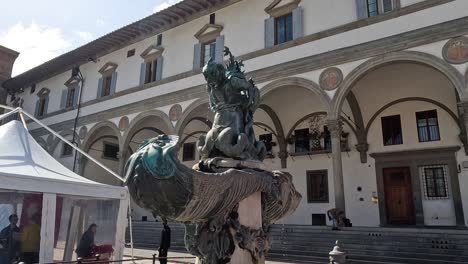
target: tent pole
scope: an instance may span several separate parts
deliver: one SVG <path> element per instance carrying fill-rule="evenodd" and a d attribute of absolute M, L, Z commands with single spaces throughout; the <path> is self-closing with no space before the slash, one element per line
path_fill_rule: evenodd
<path fill-rule="evenodd" d="M 126 188 L 128 193 L 129 201 L 128 206 L 128 210 L 129 228 L 130 238 L 131 254 L 132 262 L 135 263 L 134 258 L 134 250 L 133 237 L 132 218 L 131 213 L 132 215 L 131 204 L 131 196 L 127 186 Z"/>
<path fill-rule="evenodd" d="M 20 118 L 22 122 L 25 129 L 28 130 L 28 129 L 24 116 L 25 115 L 21 112 L 23 111 L 19 111 Z"/>
<path fill-rule="evenodd" d="M 102 168 L 120 180 L 120 181 L 125 182 L 123 178 L 113 171 L 107 167 L 79 148 L 64 138 L 59 134 L 51 129 L 47 126 L 34 117 L 28 113 L 21 110 L 21 112 L 22 112 L 34 121 L 53 134 L 67 144 L 79 152 L 86 157 L 94 162 Z"/>

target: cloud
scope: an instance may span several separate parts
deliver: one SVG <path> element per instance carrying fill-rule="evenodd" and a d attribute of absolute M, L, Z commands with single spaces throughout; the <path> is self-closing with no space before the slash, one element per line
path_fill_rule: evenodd
<path fill-rule="evenodd" d="M 81 40 L 84 42 L 88 42 L 92 40 L 93 38 L 93 37 L 92 33 L 84 31 L 74 31 L 75 35 L 77 35 L 80 39 Z"/>
<path fill-rule="evenodd" d="M 11 27 L 4 32 L 0 32 L 0 45 L 3 45 L 19 52 L 20 54 L 13 67 L 13 76 L 17 75 L 53 58 L 67 51 L 72 47 L 72 43 L 65 37 L 60 28 L 47 27 L 39 25 L 33 21 L 30 25 L 25 25 L 19 23 Z"/>
<path fill-rule="evenodd" d="M 105 21 L 102 19 L 97 19 L 96 22 L 96 26 L 97 26 L 101 27 L 105 25 Z"/>
<path fill-rule="evenodd" d="M 155 13 L 167 8 L 181 1 L 182 0 L 168 0 L 159 4 L 153 8 L 153 13 Z"/>

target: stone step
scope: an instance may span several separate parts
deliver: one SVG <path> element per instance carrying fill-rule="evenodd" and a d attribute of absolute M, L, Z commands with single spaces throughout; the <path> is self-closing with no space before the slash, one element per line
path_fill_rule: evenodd
<path fill-rule="evenodd" d="M 468 263 L 468 232 L 464 230 L 448 230 L 404 228 L 395 229 L 381 228 L 347 228 L 339 232 L 331 231 L 329 227 L 320 227 L 288 225 L 273 225 L 270 231 L 272 238 L 272 248 L 267 256 L 268 260 L 287 261 L 291 263 L 328 263 L 328 254 L 336 239 L 340 241 L 343 248 L 348 253 L 349 263 L 356 264 L 366 264 L 370 263 L 381 264 L 431 264 L 440 263 L 455 264 Z M 158 245 L 162 224 L 153 222 L 143 222 L 133 224 L 133 233 L 136 247 L 155 249 Z M 182 224 L 170 224 L 172 232 L 172 250 L 186 252 L 183 241 L 185 230 Z"/>

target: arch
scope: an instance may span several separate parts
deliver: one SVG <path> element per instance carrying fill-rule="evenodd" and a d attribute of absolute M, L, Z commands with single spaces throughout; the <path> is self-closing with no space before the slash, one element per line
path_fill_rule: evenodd
<path fill-rule="evenodd" d="M 272 82 L 266 85 L 260 89 L 261 96 L 262 100 L 266 95 L 275 90 L 282 87 L 287 86 L 297 86 L 308 90 L 318 96 L 324 107 L 327 113 L 330 111 L 331 100 L 324 90 L 319 87 L 320 86 L 313 81 L 298 77 L 288 77 L 286 78 L 280 79 Z"/>
<path fill-rule="evenodd" d="M 73 136 L 74 133 L 75 135 L 75 141 L 78 147 L 82 146 L 81 145 L 81 141 L 78 135 L 78 133 L 74 132 L 70 129 L 67 130 L 62 131 L 59 133 L 62 137 Z M 56 148 L 62 140 L 58 139 L 60 138 L 55 138 L 52 144 L 50 145 L 49 149 L 50 153 L 54 153 L 54 152 Z"/>
<path fill-rule="evenodd" d="M 139 123 L 146 118 L 150 117 L 154 117 L 160 119 L 164 124 L 169 131 L 167 131 L 163 134 L 174 134 L 174 127 L 167 114 L 159 110 L 151 110 L 149 111 L 143 112 L 137 115 L 130 123 L 124 134 L 123 139 L 124 139 L 123 144 L 123 146 L 127 146 L 132 137 L 134 136 L 136 127 L 141 124 Z M 159 130 L 164 131 L 164 129 L 159 129 L 158 127 Z"/>
<path fill-rule="evenodd" d="M 178 144 L 180 145 L 178 146 L 183 146 L 184 143 L 191 137 L 193 137 L 198 134 L 205 134 L 208 132 L 206 131 L 195 131 L 193 132 L 185 135 L 185 137 L 181 140 L 180 140 Z"/>
<path fill-rule="evenodd" d="M 309 118 L 315 116 L 319 115 L 323 115 L 326 116 L 326 112 L 320 111 L 318 112 L 316 112 L 308 114 L 301 118 L 296 122 L 294 124 L 288 132 L 286 139 L 290 138 L 295 129 L 303 122 Z M 347 124 L 355 136 L 357 137 L 357 132 L 355 128 L 353 126 L 347 119 L 340 117 L 340 120 Z"/>
<path fill-rule="evenodd" d="M 203 97 L 205 98 L 200 98 L 195 101 L 186 108 L 183 113 L 181 117 L 176 124 L 175 129 L 176 133 L 180 138 L 182 135 L 183 131 L 188 124 L 193 120 L 189 118 L 190 114 L 194 111 L 199 107 L 205 104 L 209 105 L 209 101 L 208 97 Z"/>
<path fill-rule="evenodd" d="M 281 167 L 286 169 L 287 165 L 287 145 L 286 138 L 284 134 L 284 129 L 280 120 L 280 119 L 274 110 L 269 106 L 265 104 L 261 104 L 258 108 L 262 110 L 269 116 L 272 121 L 275 128 L 276 135 L 275 133 L 275 135 L 278 141 L 279 151 L 279 157 L 281 160 Z M 268 127 L 265 123 L 261 125 Z M 269 129 L 273 131 L 270 127 Z"/>
<path fill-rule="evenodd" d="M 441 108 L 449 114 L 455 122 L 460 129 L 461 130 L 460 124 L 459 124 L 457 115 L 445 105 L 432 99 L 420 97 L 409 97 L 405 98 L 402 98 L 391 102 L 387 104 L 380 108 L 377 112 L 373 114 L 366 126 L 365 129 L 365 136 L 367 141 L 367 139 L 368 133 L 372 124 L 379 115 L 384 111 L 392 106 L 393 106 L 400 103 L 411 101 L 420 101 L 430 103 L 435 105 Z"/>
<path fill-rule="evenodd" d="M 103 121 L 93 126 L 87 134 L 84 140 L 83 139 L 82 147 L 83 151 L 88 152 L 90 146 L 96 141 L 92 138 L 101 130 L 107 128 L 111 129 L 112 132 L 114 132 L 114 136 L 116 136 L 120 146 L 122 141 L 122 137 L 119 128 L 113 123 L 109 121 Z"/>
<path fill-rule="evenodd" d="M 341 109 L 348 93 L 354 87 L 355 83 L 371 71 L 390 64 L 405 62 L 422 64 L 438 71 L 449 79 L 457 91 L 461 99 L 464 100 L 468 99 L 465 87 L 465 81 L 463 75 L 455 68 L 436 56 L 421 52 L 413 51 L 402 51 L 400 52 L 395 52 L 378 56 L 363 63 L 350 72 L 343 82 L 340 89 L 338 90 L 333 99 L 330 113 L 332 119 L 340 116 Z"/>

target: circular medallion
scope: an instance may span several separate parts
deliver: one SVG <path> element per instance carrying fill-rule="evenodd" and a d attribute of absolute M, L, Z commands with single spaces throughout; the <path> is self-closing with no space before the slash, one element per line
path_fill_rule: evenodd
<path fill-rule="evenodd" d="M 46 141 L 49 146 L 53 144 L 54 140 L 54 136 L 51 134 L 49 134 Z"/>
<path fill-rule="evenodd" d="M 343 79 L 343 75 L 340 69 L 335 67 L 330 67 L 332 68 L 325 69 L 321 74 L 319 78 L 320 85 L 322 89 L 327 90 L 333 90 L 337 88 L 341 83 Z"/>
<path fill-rule="evenodd" d="M 445 44 L 442 51 L 442 55 L 444 59 L 448 62 L 452 64 L 461 64 L 467 62 L 468 62 L 468 37 L 459 37 L 450 40 Z"/>
<path fill-rule="evenodd" d="M 178 121 L 181 116 L 182 112 L 182 108 L 180 104 L 175 104 L 170 108 L 169 115 L 170 120 L 173 121 L 173 122 Z"/>
<path fill-rule="evenodd" d="M 87 128 L 88 127 L 84 126 L 80 128 L 78 135 L 80 139 L 84 139 L 87 133 Z"/>
<path fill-rule="evenodd" d="M 119 124 L 119 128 L 122 132 L 123 131 L 128 128 L 129 124 L 129 118 L 126 116 L 124 116 L 120 119 Z"/>

